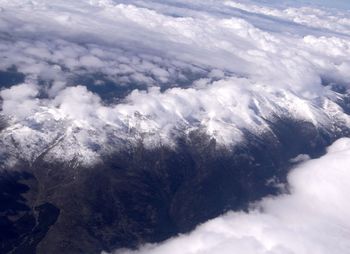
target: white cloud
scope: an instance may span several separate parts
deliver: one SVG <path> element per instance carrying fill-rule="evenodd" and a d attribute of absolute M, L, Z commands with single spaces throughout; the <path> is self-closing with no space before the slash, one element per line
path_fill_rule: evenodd
<path fill-rule="evenodd" d="M 33 84 L 22 84 L 0 91 L 0 95 L 3 100 L 2 107 L 2 112 L 7 115 L 14 115 L 21 119 L 30 115 L 34 113 L 38 106 L 39 100 L 34 97 L 38 94 L 38 87 Z"/>
<path fill-rule="evenodd" d="M 230 212 L 225 215 L 212 220 L 201 225 L 191 233 L 179 236 L 160 244 L 143 246 L 139 251 L 123 250 L 117 251 L 118 254 L 179 254 L 221 254 L 225 253 L 254 254 L 306 254 L 310 253 L 321 254 L 348 254 L 350 247 L 350 221 L 349 217 L 350 207 L 348 200 L 350 173 L 349 165 L 350 161 L 350 139 L 340 139 L 328 149 L 328 154 L 318 159 L 312 160 L 300 165 L 289 174 L 288 179 L 290 193 L 281 195 L 277 197 L 268 197 L 255 204 L 248 213 L 242 212 Z"/>
<path fill-rule="evenodd" d="M 101 107 L 100 102 L 100 98 L 87 90 L 85 86 L 77 86 L 75 87 L 70 87 L 65 89 L 58 94 L 54 99 L 53 103 L 63 114 L 68 116 L 71 118 L 78 120 L 85 120 L 89 121 L 91 119 L 98 108 Z"/>
<path fill-rule="evenodd" d="M 350 31 L 350 20 L 348 16 L 350 9 L 350 5 L 348 4 L 348 8 L 326 8 L 318 4 L 319 1 L 299 1 L 284 1 L 280 3 L 274 3 L 272 1 L 264 6 L 259 5 L 259 1 L 256 1 L 225 1 L 225 5 L 248 12 L 278 18 L 282 20 L 285 20 L 308 27 L 324 30 L 323 32 L 336 33 L 337 32 L 344 35 Z M 332 1 L 336 7 L 335 1 Z"/>

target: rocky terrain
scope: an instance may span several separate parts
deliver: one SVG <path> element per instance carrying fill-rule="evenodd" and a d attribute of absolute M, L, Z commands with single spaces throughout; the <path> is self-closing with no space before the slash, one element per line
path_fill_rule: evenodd
<path fill-rule="evenodd" d="M 246 211 L 262 198 L 284 194 L 290 192 L 287 176 L 291 169 L 303 161 L 323 155 L 331 142 L 350 135 L 350 22 L 347 11 L 302 3 L 263 3 L 259 1 L 162 1 L 82 0 L 71 2 L 62 0 L 46 1 L 0 0 L 0 253 L 13 254 L 79 254 L 94 254 L 126 248 L 134 249 L 149 243 L 157 243 L 193 230 L 199 225 L 230 211 Z"/>

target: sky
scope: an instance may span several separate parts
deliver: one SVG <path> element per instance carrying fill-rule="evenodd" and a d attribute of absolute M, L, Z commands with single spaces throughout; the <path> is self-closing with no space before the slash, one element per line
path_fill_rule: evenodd
<path fill-rule="evenodd" d="M 347 9 L 348 11 L 350 8 L 350 2 L 346 0 L 293 0 L 295 1 L 289 0 L 280 1 L 274 0 L 255 0 L 255 2 L 259 3 L 268 4 L 272 4 L 276 5 L 276 4 L 301 5 L 312 5 L 328 7 L 333 8 Z"/>
<path fill-rule="evenodd" d="M 350 2 L 346 0 L 299 0 L 301 3 L 314 4 L 322 5 L 327 7 L 336 8 L 345 9 L 349 10 L 350 8 Z"/>

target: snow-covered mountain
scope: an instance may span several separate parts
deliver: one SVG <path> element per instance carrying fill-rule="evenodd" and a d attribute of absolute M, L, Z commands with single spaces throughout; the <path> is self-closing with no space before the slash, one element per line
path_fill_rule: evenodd
<path fill-rule="evenodd" d="M 311 99 L 300 98 L 297 94 L 281 89 L 269 91 L 263 87 L 246 83 L 253 88 L 233 87 L 242 80 L 229 79 L 222 81 L 216 81 L 210 86 L 200 90 L 175 88 L 162 93 L 157 89 L 145 93 L 133 92 L 130 96 L 130 101 L 135 100 L 132 105 L 118 104 L 114 106 L 102 106 L 98 98 L 82 86 L 70 88 L 64 91 L 65 96 L 85 96 L 88 100 L 87 104 L 80 103 L 79 98 L 68 101 L 74 105 L 62 103 L 58 108 L 51 106 L 38 106 L 27 116 L 21 119 L 13 118 L 8 118 L 7 126 L 0 134 L 1 152 L 5 168 L 14 166 L 17 160 L 23 160 L 32 163 L 39 158 L 43 158 L 48 161 L 65 162 L 75 161 L 85 166 L 92 166 L 101 161 L 102 157 L 142 143 L 146 148 L 152 148 L 166 146 L 176 149 L 176 139 L 187 136 L 192 131 L 199 130 L 217 141 L 218 145 L 231 149 L 236 145 L 245 142 L 245 133 L 256 136 L 260 136 L 266 133 L 274 134 L 270 124 L 281 119 L 289 119 L 302 122 L 307 122 L 324 131 L 339 135 L 350 126 L 350 119 L 341 106 L 346 104 L 346 95 L 333 92 L 327 88 L 324 96 Z M 182 101 L 183 105 L 177 105 L 177 101 Z M 175 105 L 179 109 L 173 112 Z M 10 90 L 3 90 L 3 95 Z M 21 84 L 18 88 L 26 86 Z M 142 113 L 143 107 L 147 107 Z M 151 104 L 154 108 L 149 109 Z M 5 107 L 7 102 L 5 96 Z M 11 109 L 16 106 L 12 104 Z"/>
<path fill-rule="evenodd" d="M 350 134 L 350 11 L 346 9 L 328 8 L 313 4 L 284 2 L 212 0 L 201 1 L 85 0 L 70 1 L 60 0 L 0 0 L 0 158 L 1 182 L 6 187 L 11 182 L 28 186 L 30 194 L 13 194 L 13 198 L 28 208 L 13 213 L 9 207 L 2 218 L 9 229 L 7 242 L 0 246 L 6 252 L 29 248 L 40 253 L 91 253 L 122 247 L 134 247 L 141 243 L 160 241 L 180 232 L 187 232 L 197 225 L 230 209 L 245 209 L 249 203 L 270 194 L 277 194 L 291 166 L 301 158 L 316 157 L 325 152 L 325 148 L 336 139 Z M 24 215 L 37 222 L 27 228 L 19 223 Z M 23 202 L 16 195 L 26 195 Z M 40 221 L 41 212 L 47 220 Z"/>

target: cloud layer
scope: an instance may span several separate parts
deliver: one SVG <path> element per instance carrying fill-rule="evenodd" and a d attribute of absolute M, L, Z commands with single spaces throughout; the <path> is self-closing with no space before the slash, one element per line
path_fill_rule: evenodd
<path fill-rule="evenodd" d="M 310 253 L 323 254 L 331 253 L 340 254 L 349 253 L 350 223 L 349 215 L 350 207 L 348 200 L 350 173 L 349 167 L 350 159 L 350 139 L 343 138 L 337 141 L 328 149 L 328 153 L 321 158 L 305 162 L 293 170 L 288 176 L 289 192 L 278 197 L 268 197 L 253 205 L 249 212 L 230 212 L 225 215 L 212 220 L 200 226 L 191 233 L 179 236 L 158 245 L 146 245 L 137 251 L 121 250 L 115 253 L 122 254 L 159 254 L 163 253 L 203 254 L 233 253 L 256 254 L 306 254 Z"/>
<path fill-rule="evenodd" d="M 174 145 L 174 139 L 193 130 L 202 130 L 217 140 L 220 145 L 231 146 L 244 140 L 243 130 L 257 135 L 270 131 L 268 123 L 276 116 L 311 122 L 318 127 L 335 130 L 340 126 L 348 126 L 349 118 L 338 105 L 343 95 L 329 89 L 334 83 L 348 88 L 350 76 L 350 31 L 347 11 L 278 5 L 231 1 L 134 1 L 82 0 L 71 2 L 61 0 L 47 1 L 16 1 L 1 0 L 0 31 L 0 69 L 4 71 L 14 67 L 26 76 L 24 84 L 2 89 L 3 113 L 11 122 L 10 127 L 1 133 L 2 153 L 17 150 L 10 140 L 23 145 L 30 139 L 35 140 L 31 149 L 18 153 L 27 160 L 36 158 L 43 146 L 37 144 L 53 144 L 59 135 L 61 141 L 79 139 L 77 151 L 89 151 L 89 156 L 72 151 L 73 157 L 95 157 L 112 149 L 122 139 L 132 142 L 141 140 L 146 146 Z M 41 115 L 47 115 L 56 127 L 41 124 Z M 53 129 L 68 130 L 55 135 L 49 134 Z M 13 109 L 22 100 L 24 105 Z"/>

